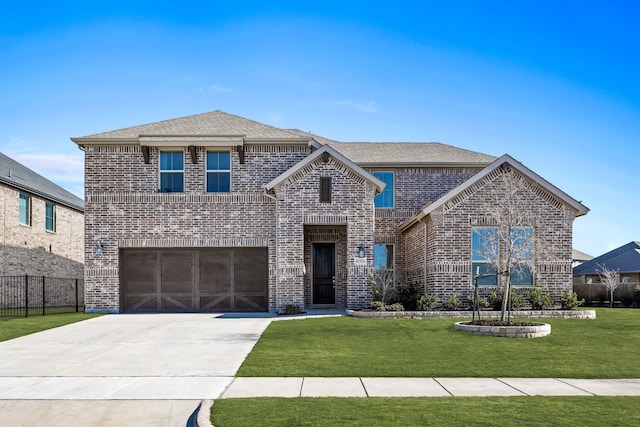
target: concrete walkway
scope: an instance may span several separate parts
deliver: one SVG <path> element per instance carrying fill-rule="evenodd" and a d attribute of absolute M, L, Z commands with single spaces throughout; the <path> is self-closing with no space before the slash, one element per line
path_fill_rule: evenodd
<path fill-rule="evenodd" d="M 554 396 L 640 396 L 640 379 L 593 380 L 583 379 L 529 378 L 323 378 L 316 377 L 296 378 L 283 377 L 274 378 L 237 377 L 219 398 L 275 397 L 433 397 L 460 396 L 531 396 L 535 395 Z"/>

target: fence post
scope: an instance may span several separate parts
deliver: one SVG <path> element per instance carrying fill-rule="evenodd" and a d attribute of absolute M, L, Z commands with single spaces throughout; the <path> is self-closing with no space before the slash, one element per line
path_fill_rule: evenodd
<path fill-rule="evenodd" d="M 43 274 L 42 279 L 42 314 L 44 317 L 45 313 L 45 295 L 46 291 L 45 286 L 45 277 Z"/>
<path fill-rule="evenodd" d="M 28 290 L 29 280 L 29 276 L 25 274 L 25 283 L 24 281 L 25 287 L 24 291 L 25 301 L 25 317 L 28 317 L 29 307 L 29 295 Z"/>
<path fill-rule="evenodd" d="M 75 308 L 76 314 L 79 310 L 78 291 L 78 278 L 76 278 L 75 281 Z"/>

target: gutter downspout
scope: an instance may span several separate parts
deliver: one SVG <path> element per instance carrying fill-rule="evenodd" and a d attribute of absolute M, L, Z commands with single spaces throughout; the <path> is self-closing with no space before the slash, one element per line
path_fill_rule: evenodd
<path fill-rule="evenodd" d="M 278 267 L 279 263 L 278 254 L 278 212 L 277 214 L 278 206 L 277 199 L 274 195 L 269 194 L 266 188 L 263 188 L 264 194 L 267 197 L 274 200 L 276 202 L 275 205 L 276 212 L 275 217 L 276 224 L 275 231 L 275 288 L 275 299 L 276 305 L 275 309 L 277 313 L 279 306 L 279 299 L 278 286 L 279 280 Z"/>

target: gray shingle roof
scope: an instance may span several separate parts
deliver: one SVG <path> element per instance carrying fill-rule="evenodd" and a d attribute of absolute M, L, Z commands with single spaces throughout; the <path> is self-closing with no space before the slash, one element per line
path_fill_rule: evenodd
<path fill-rule="evenodd" d="M 596 274 L 600 271 L 599 265 L 608 268 L 606 269 L 617 271 L 621 273 L 627 273 L 640 272 L 640 242 L 634 241 L 629 243 L 574 267 L 573 271 L 573 275 Z"/>
<path fill-rule="evenodd" d="M 296 138 L 300 136 L 288 131 L 270 126 L 238 116 L 217 110 L 214 111 L 142 125 L 71 139 L 80 143 L 84 139 L 136 139 L 141 136 L 230 136 L 265 139 L 270 138 Z"/>
<path fill-rule="evenodd" d="M 311 137 L 321 144 L 330 146 L 355 163 L 361 166 L 394 165 L 448 165 L 452 164 L 484 167 L 494 161 L 497 157 L 436 142 L 340 142 L 295 129 L 289 129 L 299 135 Z"/>
<path fill-rule="evenodd" d="M 79 211 L 84 212 L 84 200 L 45 178 L 18 162 L 5 155 L 0 152 L 0 182 L 12 187 L 32 194 Z"/>

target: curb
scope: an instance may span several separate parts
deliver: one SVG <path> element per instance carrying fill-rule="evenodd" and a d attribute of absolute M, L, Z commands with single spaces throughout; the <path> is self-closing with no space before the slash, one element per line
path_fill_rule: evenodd
<path fill-rule="evenodd" d="M 212 400 L 202 400 L 198 412 L 196 419 L 196 427 L 214 427 L 210 420 L 210 411 L 214 401 Z"/>

